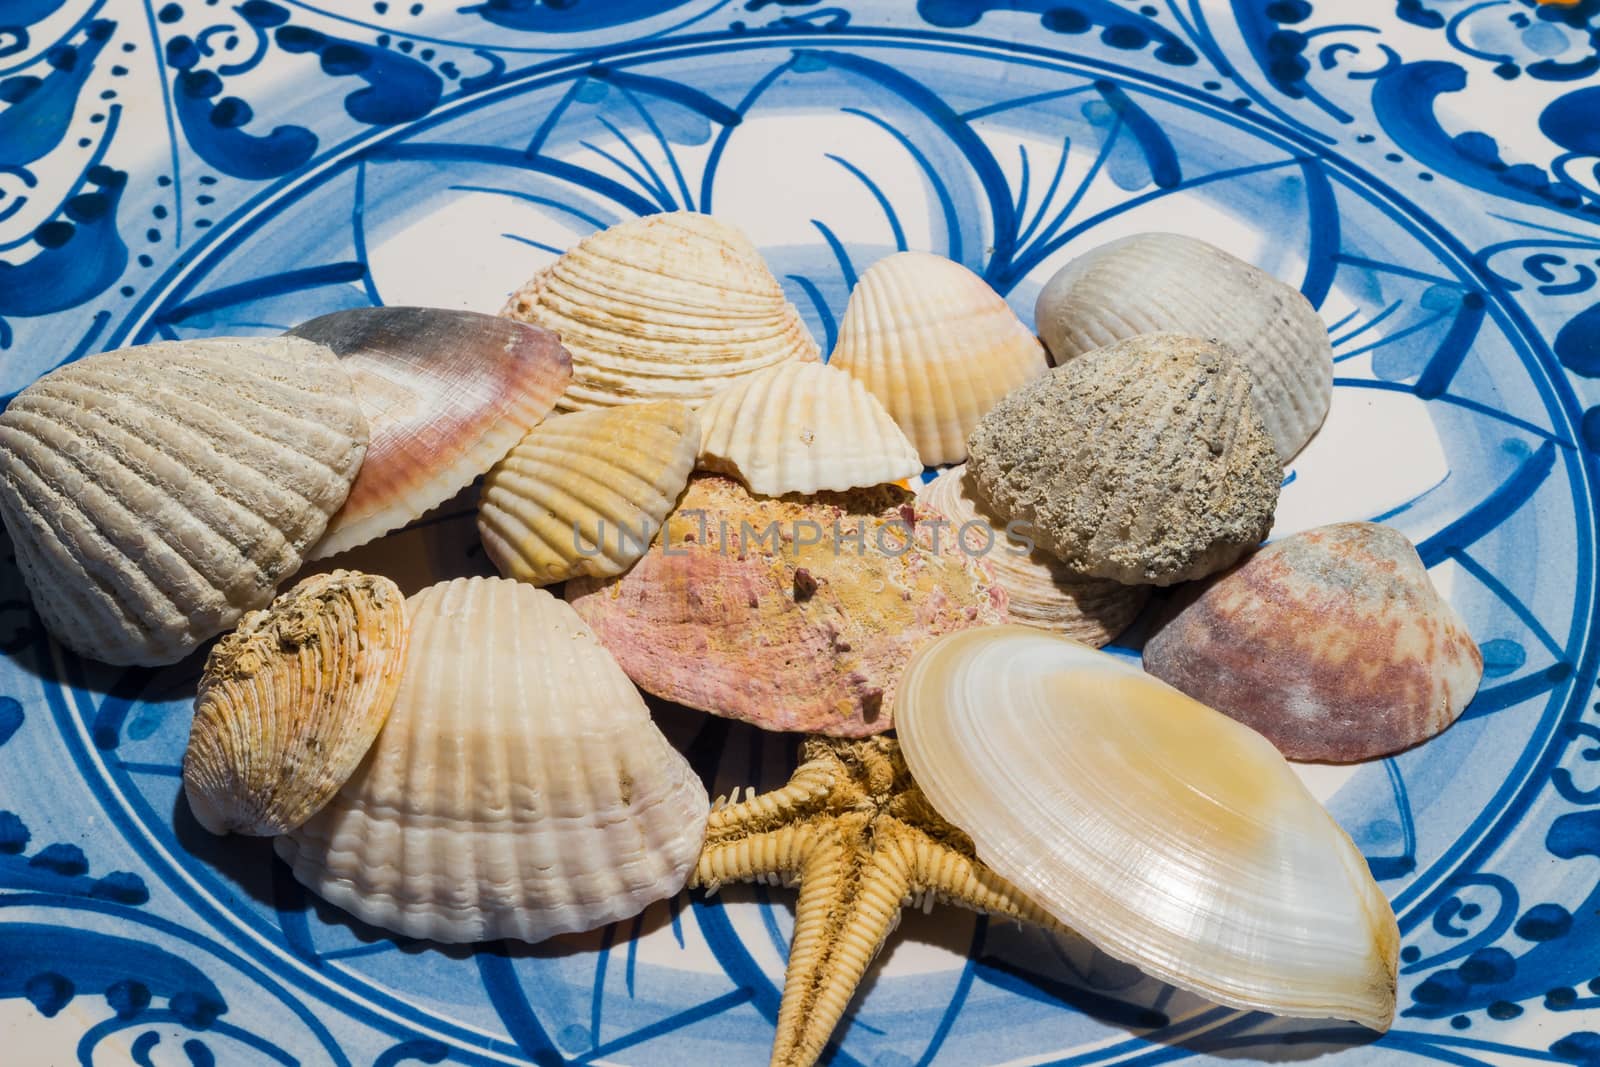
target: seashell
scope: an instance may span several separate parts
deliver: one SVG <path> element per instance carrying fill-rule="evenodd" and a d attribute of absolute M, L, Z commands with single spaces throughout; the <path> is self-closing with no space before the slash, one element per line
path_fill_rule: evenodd
<path fill-rule="evenodd" d="M 1395 1008 L 1398 929 L 1392 910 L 1353 843 L 1266 739 L 1114 657 L 1026 627 L 1010 626 L 960 632 L 930 644 L 909 665 L 900 687 L 896 729 L 912 775 L 938 812 L 972 837 L 978 858 L 1110 956 L 1220 1003 L 1287 1016 L 1348 1019 L 1379 1031 L 1389 1028 Z"/>
<path fill-rule="evenodd" d="M 860 379 L 900 425 L 925 463 L 933 466 L 960 462 L 967 457 L 967 438 L 981 417 L 1009 392 L 1044 373 L 1048 366 L 1044 347 L 995 291 L 966 267 L 937 255 L 905 251 L 882 259 L 864 273 L 851 294 L 830 363 Z"/>
<path fill-rule="evenodd" d="M 1482 676 L 1483 657 L 1459 617 L 1434 588 L 1415 549 L 1401 533 L 1374 523 L 1354 522 L 1324 526 L 1270 543 L 1233 569 L 1177 597 L 1144 650 L 1144 665 L 1149 672 L 1263 734 L 1291 759 L 1349 762 L 1390 754 L 1427 739 L 1452 724 L 1475 694 Z"/>
<path fill-rule="evenodd" d="M 0 507 L 37 612 L 57 639 L 80 654 L 109 663 L 155 665 L 175 662 L 251 610 L 266 606 L 279 583 L 297 570 L 348 492 L 366 451 L 367 429 L 346 376 L 329 349 L 297 338 L 210 339 L 158 343 L 100 354 L 60 367 L 18 394 L 0 417 Z"/>
<path fill-rule="evenodd" d="M 349 496 L 308 558 L 319 560 L 370 541 L 414 521 L 483 474 L 549 413 L 571 378 L 571 358 L 549 331 L 474 312 L 408 307 L 374 307 L 336 312 L 308 321 L 290 332 L 331 348 L 355 383 L 355 393 L 372 433 L 367 455 Z"/>
<path fill-rule="evenodd" d="M 754 247 L 741 231 L 708 215 L 675 211 L 628 220 L 585 238 L 513 296 L 501 314 L 555 330 L 573 357 L 575 377 L 557 406 L 569 410 L 671 398 L 694 406 L 744 375 L 791 360 L 815 361 L 819 350 L 799 315 Z"/>
<path fill-rule="evenodd" d="M 1150 597 L 1150 587 L 1079 576 L 1026 541 L 1007 537 L 1005 525 L 980 509 L 966 475 L 966 465 L 946 469 L 918 490 L 919 500 L 951 521 L 951 535 L 963 537 L 968 551 L 980 553 L 992 566 L 995 579 L 1007 594 L 1007 608 L 1011 621 L 1048 630 L 1095 647 L 1106 645 L 1131 624 Z"/>
<path fill-rule="evenodd" d="M 1250 399 L 1250 380 L 1228 351 L 1212 343 L 1174 333 L 1141 336 L 1078 358 L 1009 395 L 982 420 L 972 436 L 969 476 L 977 500 L 991 513 L 1025 525 L 1025 532 L 1049 553 L 1079 574 L 1137 584 L 1166 585 L 1204 576 L 1232 563 L 1269 533 L 1282 478 L 1278 456 Z"/>
<path fill-rule="evenodd" d="M 211 650 L 199 685 L 183 771 L 185 793 L 196 820 L 211 833 L 273 836 L 298 827 L 324 806 L 361 762 L 390 712 L 406 658 L 407 634 L 403 594 L 388 578 L 345 571 L 308 577 L 275 600 L 268 610 L 251 612 Z"/>
<path fill-rule="evenodd" d="M 531 431 L 487 476 L 479 506 L 478 527 L 486 552 L 502 575 L 541 586 L 581 576 L 606 577 L 622 573 L 646 550 L 687 485 L 702 432 L 694 410 L 674 400 L 562 414 Z"/>
<path fill-rule="evenodd" d="M 892 727 L 895 686 L 910 652 L 941 633 L 1005 620 L 1005 599 L 985 561 L 961 553 L 951 538 L 932 544 L 934 513 L 915 505 L 911 492 L 892 486 L 815 497 L 756 498 L 731 478 L 696 474 L 657 541 L 626 575 L 604 581 L 578 579 L 568 583 L 565 595 L 638 685 L 656 696 L 766 728 L 860 737 Z"/>
<path fill-rule="evenodd" d="M 912 445 L 876 398 L 855 378 L 821 363 L 790 362 L 749 376 L 712 396 L 700 413 L 704 429 L 698 464 L 704 469 L 734 475 L 756 493 L 770 496 L 867 487 L 911 478 L 923 472 L 923 464 Z"/>
<path fill-rule="evenodd" d="M 706 791 L 686 761 L 654 726 L 642 699 L 592 633 L 565 603 L 530 585 L 475 577 L 428 587 L 406 602 L 411 624 L 410 653 L 390 717 L 365 761 L 328 805 L 301 827 L 275 840 L 276 851 L 305 886 L 361 920 L 402 935 L 454 943 L 506 938 L 535 941 L 624 919 L 681 890 L 698 857 L 710 808 Z"/>
<path fill-rule="evenodd" d="M 1058 364 L 1144 332 L 1178 332 L 1214 340 L 1235 351 L 1253 380 L 1253 397 L 1284 464 L 1310 440 L 1326 416 L 1332 396 L 1332 349 L 1325 324 L 1304 295 L 1251 264 L 1201 240 L 1170 233 L 1144 233 L 1114 241 L 1073 260 L 1050 279 L 1037 298 L 1036 321 L 1040 335 Z"/>

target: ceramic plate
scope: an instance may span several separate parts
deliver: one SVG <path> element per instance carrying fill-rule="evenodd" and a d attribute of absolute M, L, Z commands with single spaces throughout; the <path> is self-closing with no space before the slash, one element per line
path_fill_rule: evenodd
<path fill-rule="evenodd" d="M 1484 648 L 1485 685 L 1461 721 L 1440 738 L 1392 760 L 1307 774 L 1394 901 L 1404 939 L 1397 1026 L 1382 1038 L 1347 1024 L 1281 1021 L 1213 1006 L 1039 934 L 949 908 L 908 916 L 837 1036 L 833 1065 L 1150 1064 L 1189 1059 L 1298 1059 L 1334 1052 L 1341 1063 L 1600 1063 L 1600 722 L 1593 708 L 1600 286 L 1600 3 L 1454 0 L 1113 3 L 1109 0 L 926 0 L 913 4 L 792 0 L 5 0 L 0 18 L 0 393 L 85 353 L 164 338 L 275 332 L 325 311 L 389 302 L 496 310 L 510 292 L 584 233 L 634 215 L 684 208 L 718 213 L 754 237 L 826 351 L 857 273 L 895 249 L 935 250 L 979 270 L 1029 322 L 1038 287 L 1073 254 L 1135 230 L 1170 229 L 1206 238 L 1299 285 L 1327 321 L 1338 385 L 1327 426 L 1289 471 L 1278 533 L 1340 519 L 1380 519 L 1406 532 Z M 626 924 L 545 944 L 449 949 L 392 939 L 307 896 L 261 842 L 209 838 L 180 801 L 179 767 L 198 664 L 119 671 L 78 660 L 47 640 L 10 562 L 0 580 L 0 1049 L 5 1064 L 765 1064 L 794 902 L 787 890 L 681 896 Z M 783 780 L 795 742 L 668 709 L 661 718 L 717 792 Z M 483 571 L 461 503 L 363 557 L 415 588 L 433 576 Z"/>

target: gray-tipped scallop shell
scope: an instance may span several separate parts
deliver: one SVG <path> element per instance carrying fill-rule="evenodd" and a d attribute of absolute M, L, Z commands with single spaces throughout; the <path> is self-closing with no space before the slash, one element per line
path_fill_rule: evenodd
<path fill-rule="evenodd" d="M 367 542 L 419 518 L 483 474 L 549 413 L 571 379 L 571 358 L 551 332 L 503 318 L 466 311 L 409 307 L 374 307 L 335 312 L 304 323 L 290 332 L 332 348 L 351 379 L 372 435 L 366 457 L 347 500 L 307 558 L 321 559 Z"/>
<path fill-rule="evenodd" d="M 1302 294 L 1259 268 L 1203 241 L 1171 233 L 1144 233 L 1117 240 L 1076 258 L 1050 279 L 1037 298 L 1035 324 L 1058 364 L 1140 333 L 1174 331 L 1219 341 L 1237 353 L 1254 382 L 1254 397 L 1283 462 L 1296 455 L 1324 421 L 1332 396 L 1332 351 L 1325 324 Z"/>
<path fill-rule="evenodd" d="M 966 439 L 980 418 L 1006 393 L 1045 372 L 1049 364 L 1040 342 L 984 280 L 959 263 L 929 253 L 903 252 L 883 258 L 864 272 L 850 296 L 830 363 L 861 380 L 902 428 L 925 464 L 942 465 L 966 459 Z"/>
<path fill-rule="evenodd" d="M 366 922 L 405 936 L 445 942 L 472 942 L 502 938 L 535 941 L 624 919 L 681 890 L 698 857 L 710 808 L 706 791 L 688 764 L 655 727 L 639 693 L 573 610 L 541 589 L 509 580 L 472 578 L 430 586 L 406 602 L 412 630 L 407 664 L 390 717 L 364 763 L 317 816 L 275 842 L 278 854 L 307 888 Z"/>
<path fill-rule="evenodd" d="M 792 362 L 751 375 L 714 395 L 700 411 L 703 433 L 698 460 L 700 468 L 734 475 L 756 493 L 771 496 L 828 490 L 839 491 L 901 481 L 920 474 L 924 465 L 904 434 L 874 396 L 856 378 L 824 364 Z"/>
<path fill-rule="evenodd" d="M 388 715 L 398 687 L 406 655 L 407 633 L 403 594 L 393 582 L 381 576 L 337 571 L 309 577 L 275 600 L 268 610 L 251 612 L 211 650 L 198 689 L 183 770 L 185 794 L 196 820 L 210 832 L 272 837 L 301 825 L 328 801 L 361 762 Z"/>
<path fill-rule="evenodd" d="M 1357 522 L 1319 527 L 1271 543 L 1231 570 L 1178 596 L 1143 651 L 1147 671 L 1263 734 L 1289 758 L 1346 762 L 1390 754 L 1425 740 L 1454 723 L 1476 692 L 1484 669 L 1481 654 L 1459 617 L 1432 585 L 1416 550 L 1402 534 L 1380 524 Z"/>
<path fill-rule="evenodd" d="M 695 411 L 674 400 L 560 414 L 532 430 L 486 477 L 479 507 L 478 528 L 486 553 L 503 576 L 542 586 L 581 576 L 606 577 L 622 573 L 645 552 L 686 486 L 702 434 Z"/>
<path fill-rule="evenodd" d="M 950 520 L 949 536 L 962 538 L 964 550 L 980 554 L 991 563 L 996 581 L 1007 593 L 1007 608 L 1011 621 L 1048 630 L 1097 648 L 1107 644 L 1131 624 L 1150 597 L 1150 586 L 1127 585 L 1113 580 L 1081 577 L 1020 537 L 1014 541 L 1005 530 L 1006 524 L 985 513 L 975 500 L 966 476 L 966 465 L 946 469 L 919 489 L 918 499 Z"/>
<path fill-rule="evenodd" d="M 1079 357 L 1009 395 L 982 420 L 970 440 L 969 474 L 976 498 L 990 514 L 1023 524 L 1026 534 L 1071 569 L 1083 575 L 1137 584 L 1167 585 L 1204 576 L 1231 564 L 1269 534 L 1282 473 L 1277 453 L 1250 398 L 1250 378 L 1227 350 L 1213 343 L 1177 334 L 1151 333 Z"/>
<path fill-rule="evenodd" d="M 653 400 L 675 399 L 695 406 L 739 377 L 789 360 L 818 360 L 818 349 L 798 313 L 748 238 L 741 231 L 708 215 L 676 211 L 628 220 L 586 237 L 511 297 L 502 314 L 556 331 L 574 359 L 574 378 L 558 407 L 569 410 Z"/>
<path fill-rule="evenodd" d="M 153 665 L 174 662 L 271 599 L 278 584 L 296 571 L 346 497 L 366 450 L 368 432 L 347 377 L 328 348 L 296 337 L 167 341 L 95 355 L 55 370 L 17 395 L 0 418 L 0 507 L 36 608 L 54 637 L 83 655 L 110 663 Z"/>

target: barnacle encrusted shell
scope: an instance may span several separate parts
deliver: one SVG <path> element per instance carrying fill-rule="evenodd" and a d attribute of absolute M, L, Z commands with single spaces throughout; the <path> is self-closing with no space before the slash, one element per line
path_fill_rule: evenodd
<path fill-rule="evenodd" d="M 59 368 L 19 393 L 0 417 L 0 507 L 36 610 L 57 640 L 85 656 L 115 664 L 157 665 L 175 662 L 253 609 L 266 606 L 279 583 L 294 573 L 343 502 L 365 454 L 368 432 L 346 375 L 329 349 L 308 341 L 283 337 L 164 342 L 95 355 Z"/>
<path fill-rule="evenodd" d="M 406 657 L 407 635 L 403 593 L 387 578 L 341 570 L 309 577 L 275 600 L 268 610 L 251 612 L 211 650 L 199 685 L 183 769 L 184 788 L 191 810 L 202 827 L 215 834 L 278 835 L 303 824 L 331 798 L 363 759 L 392 707 Z"/>
<path fill-rule="evenodd" d="M 1332 396 L 1332 349 L 1324 322 L 1301 293 L 1251 264 L 1201 240 L 1170 233 L 1144 233 L 1111 242 L 1073 260 L 1052 277 L 1037 297 L 1035 324 L 1058 364 L 1140 333 L 1171 331 L 1217 340 L 1235 352 L 1254 381 L 1253 397 L 1284 463 L 1302 448 L 1325 419 Z"/>
<path fill-rule="evenodd" d="M 708 215 L 676 211 L 628 220 L 586 237 L 511 297 L 502 314 L 555 330 L 574 359 L 574 378 L 558 407 L 570 410 L 658 399 L 675 399 L 695 405 L 745 374 L 791 360 L 817 360 L 819 352 L 798 312 L 743 232 Z"/>
<path fill-rule="evenodd" d="M 275 841 L 277 853 L 308 888 L 366 922 L 405 936 L 457 943 L 509 938 L 531 941 L 594 928 L 632 915 L 681 889 L 698 858 L 710 806 L 706 791 L 692 769 L 653 724 L 643 700 L 593 634 L 565 603 L 530 585 L 501 579 L 472 578 L 430 586 L 407 601 L 412 645 L 394 708 L 367 759 L 328 805 L 301 827 Z"/>
<path fill-rule="evenodd" d="M 964 465 L 948 468 L 918 490 L 919 499 L 951 521 L 950 535 L 962 537 L 967 550 L 980 553 L 991 563 L 996 582 L 1006 591 L 1008 613 L 1014 622 L 1050 630 L 1097 648 L 1110 642 L 1132 622 L 1150 597 L 1150 587 L 1123 584 L 1112 580 L 1081 577 L 1028 542 L 1020 530 L 1015 540 L 1005 532 L 1005 523 L 984 512 L 974 498 Z"/>
<path fill-rule="evenodd" d="M 700 411 L 703 430 L 699 467 L 735 476 L 756 493 L 769 496 L 858 488 L 899 481 L 920 474 L 924 466 L 911 444 L 879 402 L 856 378 L 824 364 L 791 362 L 749 376 L 714 395 Z"/>
<path fill-rule="evenodd" d="M 333 312 L 300 325 L 290 332 L 331 348 L 351 378 L 371 435 L 368 451 L 348 498 L 307 558 L 321 559 L 369 541 L 417 519 L 483 474 L 550 411 L 571 379 L 571 359 L 552 332 L 498 317 L 465 311 L 410 307 L 372 307 Z"/>
<path fill-rule="evenodd" d="M 1081 574 L 1136 584 L 1166 585 L 1204 576 L 1230 564 L 1269 533 L 1282 478 L 1278 456 L 1250 399 L 1250 379 L 1222 346 L 1178 334 L 1152 334 L 1130 339 L 1078 358 L 1009 395 L 982 420 L 971 438 L 970 476 L 976 499 L 992 514 L 1025 524 L 1028 535 L 1065 565 Z"/>
<path fill-rule="evenodd" d="M 830 363 L 860 379 L 900 425 L 924 462 L 933 466 L 959 462 L 967 457 L 967 438 L 979 419 L 1004 395 L 1048 369 L 1044 347 L 986 282 L 962 265 L 938 255 L 906 251 L 883 258 L 863 273 L 850 297 Z"/>
<path fill-rule="evenodd" d="M 911 652 L 940 633 L 1003 621 L 1005 600 L 985 560 L 962 553 L 948 534 L 934 547 L 931 511 L 916 505 L 912 493 L 894 486 L 801 498 L 757 498 L 731 478 L 696 474 L 656 543 L 625 576 L 604 581 L 580 579 L 568 583 L 565 594 L 641 689 L 666 699 L 766 728 L 859 737 L 890 729 L 898 676 Z"/>
<path fill-rule="evenodd" d="M 1415 549 L 1401 533 L 1379 524 L 1356 522 L 1324 526 L 1272 542 L 1229 571 L 1178 596 L 1144 650 L 1144 665 L 1150 673 L 1262 733 L 1289 758 L 1346 762 L 1390 754 L 1432 737 L 1456 720 L 1477 690 L 1484 669 L 1481 653 L 1453 608 L 1436 592 Z"/>
<path fill-rule="evenodd" d="M 477 526 L 487 554 L 503 576 L 542 586 L 582 575 L 604 577 L 622 573 L 644 552 L 683 491 L 693 467 L 702 432 L 694 410 L 677 401 L 660 401 L 557 415 L 529 433 L 486 477 L 480 502 Z"/>
<path fill-rule="evenodd" d="M 1161 979 L 1227 1005 L 1289 1016 L 1348 1019 L 1384 1031 L 1394 1018 L 1399 934 L 1395 916 L 1360 852 L 1267 739 L 1118 659 L 1036 629 L 1005 625 L 953 634 L 925 647 L 907 668 L 900 690 L 896 732 L 915 780 L 939 813 L 972 837 L 978 858 L 1104 952 Z"/>

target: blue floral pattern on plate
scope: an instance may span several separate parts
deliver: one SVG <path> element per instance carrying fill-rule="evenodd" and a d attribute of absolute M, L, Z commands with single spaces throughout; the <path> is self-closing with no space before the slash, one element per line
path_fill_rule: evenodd
<path fill-rule="evenodd" d="M 682 208 L 718 212 L 753 235 L 826 349 L 858 271 L 897 248 L 935 250 L 979 270 L 1027 319 L 1040 284 L 1077 251 L 1136 229 L 1176 229 L 1220 243 L 1299 285 L 1327 320 L 1338 364 L 1333 416 L 1287 477 L 1279 533 L 1341 518 L 1377 518 L 1405 530 L 1484 646 L 1486 682 L 1460 724 L 1424 747 L 1355 770 L 1307 769 L 1307 779 L 1355 839 L 1394 902 L 1403 933 L 1400 1019 L 1388 1035 L 1220 1009 L 1043 936 L 946 909 L 908 917 L 830 1054 L 833 1064 L 1143 1064 L 1213 1057 L 1300 1058 L 1335 1050 L 1345 1062 L 1600 1062 L 1600 721 L 1595 702 L 1596 451 L 1600 438 L 1600 0 L 1540 6 L 1520 0 L 1327 1 L 924 0 L 911 4 L 801 0 L 239 0 L 11 0 L 0 10 L 0 392 L 12 393 L 64 359 L 159 338 L 277 331 L 322 311 L 387 302 L 497 309 L 505 295 L 582 234 L 632 215 Z M 262 842 L 210 839 L 183 808 L 178 773 L 197 663 L 122 672 L 77 660 L 48 642 L 9 562 L 0 584 L 0 1017 L 9 1063 L 765 1063 L 791 919 L 785 892 L 682 896 L 616 927 L 543 945 L 445 949 L 392 939 L 305 895 Z M 793 741 L 664 707 L 660 719 L 717 791 L 783 780 Z M 480 569 L 466 499 L 360 558 L 418 585 L 437 573 Z"/>

